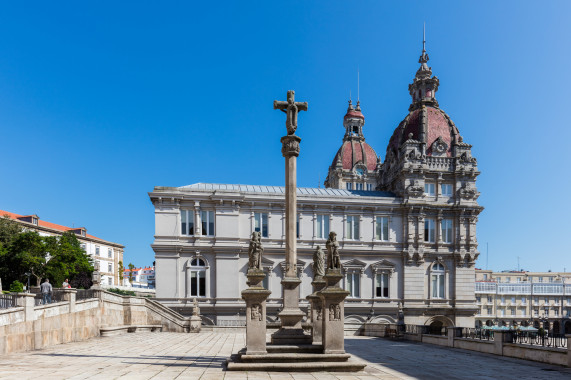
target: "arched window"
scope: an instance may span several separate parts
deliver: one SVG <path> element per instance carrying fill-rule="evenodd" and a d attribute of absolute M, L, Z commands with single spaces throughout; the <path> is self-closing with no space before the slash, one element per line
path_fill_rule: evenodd
<path fill-rule="evenodd" d="M 435 263 L 432 267 L 431 272 L 431 290 L 432 298 L 445 298 L 445 271 L 443 265 L 439 263 Z"/>
<path fill-rule="evenodd" d="M 189 277 L 190 287 L 187 287 L 188 291 L 188 297 L 206 297 L 206 265 L 204 260 L 200 258 L 195 258 L 191 260 L 190 265 L 188 269 L 189 273 L 188 275 Z"/>

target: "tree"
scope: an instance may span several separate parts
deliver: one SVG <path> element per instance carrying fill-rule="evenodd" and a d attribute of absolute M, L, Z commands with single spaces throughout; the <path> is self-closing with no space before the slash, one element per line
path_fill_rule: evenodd
<path fill-rule="evenodd" d="M 60 284 L 66 279 L 72 280 L 82 272 L 86 275 L 90 277 L 94 269 L 91 257 L 87 255 L 80 245 L 80 243 L 72 232 L 65 232 L 61 237 L 47 237 L 46 246 L 51 257 L 46 265 L 46 276 L 52 279 L 55 284 Z"/>
<path fill-rule="evenodd" d="M 132 283 L 133 281 L 133 269 L 136 267 L 131 263 L 130 262 L 128 266 L 129 270 L 129 282 Z"/>
<path fill-rule="evenodd" d="M 15 239 L 17 235 L 21 233 L 23 230 L 22 226 L 17 222 L 11 219 L 8 215 L 5 215 L 0 218 L 0 245 L 5 247 L 9 246 L 11 242 Z"/>
<path fill-rule="evenodd" d="M 19 234 L 17 236 L 12 243 L 11 246 L 12 253 L 17 260 L 21 260 L 21 267 L 20 271 L 29 271 L 36 279 L 36 286 L 39 286 L 41 282 L 41 278 L 45 276 L 45 272 L 47 260 L 46 238 L 41 236 L 35 231 L 27 231 Z"/>
<path fill-rule="evenodd" d="M 118 261 L 118 267 L 119 281 L 119 285 L 122 285 L 123 283 L 123 278 L 125 269 L 122 261 Z"/>

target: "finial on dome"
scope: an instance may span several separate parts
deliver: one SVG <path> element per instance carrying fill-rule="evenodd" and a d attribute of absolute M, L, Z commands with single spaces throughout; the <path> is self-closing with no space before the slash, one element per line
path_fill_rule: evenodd
<path fill-rule="evenodd" d="M 425 44 L 426 46 L 425 31 L 425 24 L 424 22 L 423 29 L 423 48 L 422 53 L 419 59 L 419 63 L 421 63 L 421 70 L 429 70 L 428 66 L 425 64 L 428 62 L 429 58 L 428 54 L 426 53 L 426 49 Z"/>
<path fill-rule="evenodd" d="M 357 111 L 361 111 L 360 102 L 358 99 L 355 110 Z"/>
<path fill-rule="evenodd" d="M 351 98 L 348 103 L 349 103 L 347 112 L 354 110 L 352 103 L 352 102 Z"/>

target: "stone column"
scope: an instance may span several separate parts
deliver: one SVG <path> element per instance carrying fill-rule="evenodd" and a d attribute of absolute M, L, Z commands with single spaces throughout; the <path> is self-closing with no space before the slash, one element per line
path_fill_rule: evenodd
<path fill-rule="evenodd" d="M 312 328 L 312 338 L 313 344 L 322 344 L 322 339 L 323 324 L 322 320 L 324 315 L 323 307 L 322 304 L 321 299 L 318 294 L 326 285 L 326 281 L 321 277 L 317 277 L 313 282 L 312 280 L 313 293 L 306 297 L 310 304 L 311 309 L 311 313 L 310 317 Z"/>
<path fill-rule="evenodd" d="M 247 273 L 248 283 L 249 287 L 242 292 L 242 297 L 246 303 L 246 355 L 266 354 L 266 301 L 271 292 L 263 287 L 262 283 L 266 275 L 264 271 L 259 269 L 249 269 Z"/>
<path fill-rule="evenodd" d="M 34 300 L 35 294 L 27 293 L 16 293 L 16 304 L 20 307 L 24 307 L 24 315 L 25 321 L 35 321 L 35 313 L 34 309 L 35 305 Z"/>
<path fill-rule="evenodd" d="M 321 300 L 322 308 L 322 337 L 323 353 L 328 354 L 340 354 L 345 353 L 344 348 L 344 300 L 349 294 L 349 292 L 340 288 L 339 283 L 343 276 L 339 269 L 328 269 L 325 278 L 327 285 L 323 290 L 318 293 Z"/>
<path fill-rule="evenodd" d="M 282 153 L 285 158 L 286 174 L 286 194 L 285 211 L 286 221 L 285 226 L 286 252 L 286 268 L 284 276 L 281 282 L 283 289 L 283 309 L 279 314 L 281 322 L 281 327 L 277 332 L 272 335 L 272 343 L 277 344 L 298 344 L 311 343 L 311 336 L 304 334 L 302 329 L 301 322 L 305 314 L 299 307 L 299 288 L 301 281 L 297 276 L 296 223 L 297 218 L 296 173 L 297 157 L 299 154 L 299 144 L 301 140 L 298 136 L 292 135 L 288 135 L 281 138 L 282 146 Z"/>
<path fill-rule="evenodd" d="M 64 293 L 62 297 L 64 301 L 68 301 L 69 303 L 69 313 L 71 313 L 75 312 L 76 296 L 77 291 L 78 290 L 69 288 L 67 289 L 60 289 L 59 292 Z"/>

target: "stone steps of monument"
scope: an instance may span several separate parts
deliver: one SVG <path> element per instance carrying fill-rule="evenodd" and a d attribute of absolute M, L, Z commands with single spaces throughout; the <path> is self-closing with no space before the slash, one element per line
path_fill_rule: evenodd
<path fill-rule="evenodd" d="M 301 345 L 266 345 L 266 349 L 268 353 L 323 353 L 323 345 L 303 344 Z"/>
<path fill-rule="evenodd" d="M 312 353 L 269 353 L 267 354 L 256 354 L 252 355 L 244 354 L 239 357 L 239 361 L 244 362 L 261 362 L 265 363 L 269 362 L 276 363 L 309 362 L 347 362 L 351 356 L 350 354 L 334 354 Z"/>
<path fill-rule="evenodd" d="M 366 364 L 353 361 L 345 361 L 343 362 L 299 362 L 293 363 L 289 362 L 258 362 L 254 363 L 232 362 L 227 362 L 227 370 L 232 371 L 275 371 L 298 372 L 296 371 L 311 372 L 323 371 L 332 372 L 355 372 L 363 370 L 366 366 Z"/>

